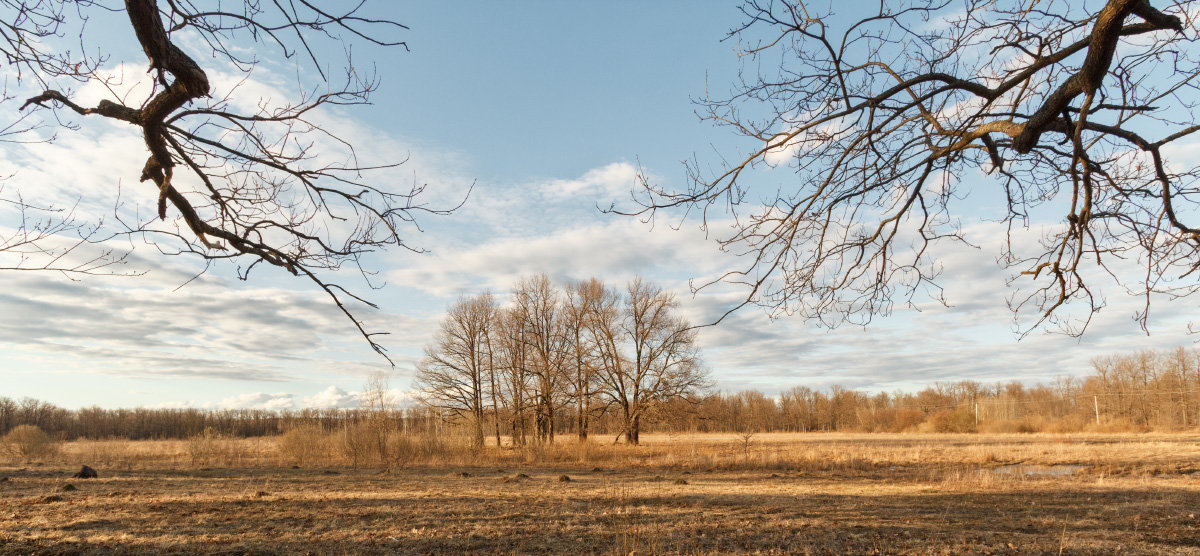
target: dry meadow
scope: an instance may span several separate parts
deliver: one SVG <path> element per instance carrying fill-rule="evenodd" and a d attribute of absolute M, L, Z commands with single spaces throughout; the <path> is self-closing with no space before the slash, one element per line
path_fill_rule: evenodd
<path fill-rule="evenodd" d="M 284 453 L 278 439 L 209 439 L 205 441 L 84 441 L 69 443 L 44 462 L 8 461 L 0 465 L 0 552 L 16 554 L 195 553 L 218 554 L 568 553 L 611 554 L 845 554 L 1200 554 L 1200 434 L 1060 435 L 807 434 L 709 435 L 646 435 L 642 447 L 612 446 L 610 437 L 583 444 L 567 439 L 545 449 L 444 450 L 410 458 L 399 465 L 354 467 L 343 461 L 304 461 Z M 99 469 L 99 479 L 71 479 L 81 462 Z"/>

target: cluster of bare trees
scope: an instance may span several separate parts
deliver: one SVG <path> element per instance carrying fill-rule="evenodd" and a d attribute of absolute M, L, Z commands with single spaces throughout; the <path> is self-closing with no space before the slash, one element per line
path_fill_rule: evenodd
<path fill-rule="evenodd" d="M 383 408 L 371 403 L 359 408 L 310 408 L 297 410 L 165 408 L 110 408 L 90 407 L 69 410 L 44 401 L 31 398 L 15 399 L 0 396 L 0 436 L 21 425 L 36 426 L 63 440 L 117 438 L 136 440 L 151 439 L 183 439 L 201 435 L 208 431 L 222 436 L 237 437 L 275 436 L 297 428 L 314 429 L 327 433 L 351 429 L 379 430 L 384 428 L 404 434 L 432 434 L 445 431 L 444 419 L 438 413 L 425 407 Z"/>
<path fill-rule="evenodd" d="M 1095 374 L 1082 384 L 1081 393 L 1085 403 L 1089 394 L 1093 395 L 1098 422 L 1125 422 L 1144 427 L 1159 428 L 1184 428 L 1200 424 L 1200 352 L 1180 349 L 1167 353 L 1144 350 L 1133 354 L 1103 357 L 1093 361 Z"/>
<path fill-rule="evenodd" d="M 1200 426 L 1200 351 L 1179 348 L 1168 352 L 1145 350 L 1130 354 L 1099 357 L 1093 360 L 1094 372 L 1086 377 L 1062 377 L 1050 383 L 1031 385 L 1016 382 L 989 384 L 970 381 L 937 384 L 916 392 L 881 392 L 873 394 L 835 386 L 822 391 L 803 386 L 792 387 L 774 398 L 753 390 L 712 395 L 695 404 L 665 407 L 668 419 L 658 420 L 661 430 L 710 432 L 831 431 L 893 432 L 920 430 L 935 432 L 1019 432 L 1105 430 L 1179 430 Z"/>
<path fill-rule="evenodd" d="M 518 446 L 529 441 L 553 442 L 563 409 L 570 408 L 578 437 L 586 440 L 591 420 L 600 413 L 616 413 L 626 442 L 637 445 L 645 419 L 656 406 L 674 400 L 691 401 L 709 386 L 708 374 L 701 363 L 694 330 L 678 313 L 678 303 L 673 294 L 638 277 L 619 291 L 594 278 L 560 288 L 544 274 L 521 279 L 513 289 L 509 303 L 501 306 L 490 292 L 460 299 L 451 306 L 417 370 L 417 381 L 426 404 L 468 421 L 476 445 L 482 445 L 489 420 L 498 445 L 506 432 Z"/>
<path fill-rule="evenodd" d="M 689 364 L 691 388 L 649 396 L 650 388 L 624 377 L 626 390 L 640 388 L 636 427 L 657 432 L 798 432 L 831 431 L 890 432 L 1045 432 L 1132 430 L 1179 430 L 1200 427 L 1200 351 L 1180 348 L 1161 352 L 1148 350 L 1093 359 L 1093 373 L 1084 377 L 1064 377 L 1045 384 L 957 382 L 936 384 L 919 391 L 868 393 L 835 386 L 822 390 L 797 385 L 775 396 L 752 390 L 729 393 L 700 393 L 706 377 Z M 585 437 L 587 431 L 627 433 L 632 420 L 617 401 L 622 393 L 612 390 L 619 371 L 600 367 L 602 360 L 591 331 L 580 326 L 580 343 L 574 344 L 575 330 L 567 326 L 563 367 L 551 408 L 539 410 L 537 370 L 533 357 L 525 359 L 527 368 L 508 362 L 499 342 L 476 346 L 482 357 L 476 382 L 465 372 L 460 375 L 457 400 L 445 393 L 436 398 L 429 390 L 428 404 L 403 409 L 370 403 L 359 409 L 306 409 L 297 411 L 168 409 L 104 409 L 96 407 L 70 410 L 29 398 L 21 400 L 0 397 L 0 436 L 21 425 L 35 425 L 60 439 L 120 437 L 134 439 L 190 438 L 207 430 L 226 436 L 270 436 L 298 430 L 331 433 L 386 431 L 407 438 L 441 438 L 450 432 L 462 434 L 462 428 L 445 422 L 448 413 L 459 416 L 474 444 L 480 442 L 487 423 L 521 443 L 522 423 L 542 412 L 553 412 L 553 422 L 543 425 L 549 431 L 573 431 Z M 497 307 L 487 294 L 461 300 L 457 307 L 482 300 L 491 302 L 492 325 L 480 333 L 485 339 L 502 337 L 500 316 L 514 307 Z M 380 434 L 355 434 L 356 443 L 379 438 Z M 514 399 L 514 379 L 522 395 Z M 461 312 L 452 309 L 445 324 Z M 477 394 L 465 385 L 478 382 Z M 560 291 L 564 302 L 575 299 Z M 583 370 L 573 362 L 585 361 Z"/>

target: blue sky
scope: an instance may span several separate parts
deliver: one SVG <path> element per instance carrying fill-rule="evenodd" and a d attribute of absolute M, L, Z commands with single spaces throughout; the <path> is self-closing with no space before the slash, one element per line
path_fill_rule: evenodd
<path fill-rule="evenodd" d="M 736 264 L 687 220 L 680 230 L 599 212 L 596 207 L 627 200 L 639 167 L 667 187 L 686 187 L 681 161 L 693 158 L 707 165 L 751 147 L 696 117 L 691 98 L 728 92 L 742 63 L 732 42 L 720 41 L 739 18 L 735 3 L 418 3 L 406 6 L 381 1 L 376 8 L 412 28 L 402 35 L 412 51 L 355 47 L 356 65 L 374 64 L 382 83 L 372 106 L 333 114 L 367 157 L 408 161 L 386 178 L 396 184 L 427 183 L 430 203 L 452 204 L 473 187 L 468 203 L 452 216 L 424 218 L 411 243 L 430 250 L 423 256 L 401 251 L 383 254 L 370 263 L 387 285 L 371 292 L 349 272 L 345 279 L 382 307 L 366 317 L 370 328 L 392 332 L 383 342 L 398 362 L 394 369 L 384 364 L 317 290 L 283 272 L 263 268 L 244 283 L 222 264 L 191 280 L 203 267 L 195 260 L 160 255 L 151 245 L 135 244 L 128 267 L 145 275 L 72 281 L 47 273 L 0 272 L 0 396 L 40 398 L 66 407 L 101 406 L 289 407 L 351 405 L 369 374 L 384 371 L 401 397 L 411 388 L 412 367 L 446 307 L 459 294 L 490 288 L 502 298 L 516 277 L 542 271 L 562 281 L 596 276 L 618 286 L 639 273 L 676 291 L 693 322 L 711 320 L 744 293 L 726 285 L 691 294 L 688 280 L 708 280 Z M 1082 340 L 1038 331 L 1019 341 L 1006 303 L 1005 274 L 996 266 L 997 232 L 985 193 L 965 204 L 964 227 L 982 248 L 947 247 L 941 252 L 950 309 L 921 298 L 866 327 L 822 329 L 794 318 L 772 318 L 752 307 L 701 333 L 705 356 L 721 389 L 757 388 L 772 394 L 799 384 L 821 388 L 834 384 L 867 390 L 915 389 L 940 380 L 1047 381 L 1061 375 L 1087 373 L 1091 356 L 1144 348 L 1194 344 L 1186 329 L 1196 304 L 1187 300 L 1158 306 L 1149 337 L 1131 319 L 1140 302 L 1111 287 L 1104 291 L 1108 304 Z M 52 145 L 7 145 L 0 154 L 0 175 L 13 174 L 5 190 L 42 195 L 62 206 L 78 201 L 82 218 L 111 218 L 119 184 L 126 210 L 151 207 L 156 199 L 135 181 L 145 156 L 135 131 L 112 123 L 87 120 L 79 132 L 63 132 Z M 268 63 L 253 76 L 267 91 L 294 67 Z M 754 175 L 765 187 L 788 186 L 786 168 Z M 145 67 L 133 44 L 111 62 Z M 14 226 L 13 214 L 0 212 L 0 225 Z"/>
<path fill-rule="evenodd" d="M 395 17 L 411 25 L 412 33 L 406 34 L 412 53 L 374 57 L 389 90 L 375 109 L 362 111 L 372 119 L 430 146 L 468 154 L 471 168 L 486 172 L 489 179 L 512 182 L 574 175 L 602 160 L 666 160 L 671 167 L 698 148 L 724 137 L 696 119 L 688 97 L 703 94 L 707 74 L 725 90 L 737 68 L 732 44 L 719 42 L 737 14 L 733 4 L 709 3 L 706 8 L 682 3 L 499 2 L 446 5 L 423 3 L 396 9 Z"/>

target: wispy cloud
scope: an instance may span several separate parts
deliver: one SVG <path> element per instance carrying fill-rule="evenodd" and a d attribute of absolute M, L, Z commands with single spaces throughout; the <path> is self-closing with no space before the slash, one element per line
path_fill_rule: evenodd
<path fill-rule="evenodd" d="M 0 344 L 8 349 L 38 352 L 74 362 L 81 372 L 94 371 L 127 376 L 160 377 L 197 377 L 257 381 L 284 381 L 293 379 L 288 366 L 308 367 L 336 352 L 356 347 L 361 340 L 345 317 L 315 292 L 265 287 L 232 289 L 226 281 L 201 278 L 178 290 L 155 287 L 155 281 L 138 278 L 91 279 L 74 283 L 48 273 L 2 273 L 0 279 L 4 293 L 0 293 Z M 346 368 L 360 363 L 361 356 L 346 362 Z"/>
<path fill-rule="evenodd" d="M 388 273 L 391 282 L 442 296 L 449 296 L 459 292 L 485 289 L 505 290 L 521 276 L 538 273 L 545 273 L 562 282 L 597 277 L 616 283 L 622 283 L 636 275 L 657 276 L 675 276 L 686 273 L 711 271 L 723 255 L 702 234 L 689 230 L 676 231 L 666 227 L 651 228 L 635 220 L 612 218 L 549 231 L 539 235 L 498 237 L 484 243 L 455 250 L 443 249 L 432 256 L 407 260 L 401 267 Z"/>
<path fill-rule="evenodd" d="M 600 202 L 620 200 L 627 197 L 637 186 L 638 169 L 631 164 L 624 162 L 616 162 L 590 170 L 577 179 L 561 179 L 551 180 L 540 184 L 540 188 L 549 198 L 564 199 L 570 198 L 576 202 L 591 199 Z"/>

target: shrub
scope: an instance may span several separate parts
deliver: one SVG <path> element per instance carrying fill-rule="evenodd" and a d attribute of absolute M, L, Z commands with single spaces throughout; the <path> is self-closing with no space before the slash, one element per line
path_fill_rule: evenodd
<path fill-rule="evenodd" d="M 44 459 L 57 454 L 59 447 L 57 442 L 37 426 L 25 424 L 15 427 L 0 440 L 5 451 L 14 456 L 26 459 Z"/>
<path fill-rule="evenodd" d="M 894 425 L 891 432 L 904 432 L 916 429 L 924 419 L 924 415 L 921 411 L 913 409 L 904 409 L 898 411 Z"/>
<path fill-rule="evenodd" d="M 956 433 L 975 432 L 975 427 L 974 416 L 970 413 L 966 411 L 952 411 L 948 409 L 944 409 L 930 416 L 929 420 L 934 432 L 945 433 Z"/>
<path fill-rule="evenodd" d="M 285 458 L 299 465 L 326 464 L 330 461 L 330 435 L 323 431 L 318 425 L 305 425 L 289 429 L 279 438 L 278 445 L 280 454 Z"/>
<path fill-rule="evenodd" d="M 338 435 L 339 445 L 342 455 L 351 461 L 352 466 L 356 467 L 373 463 L 378 463 L 382 461 L 378 448 L 378 438 L 374 429 L 369 423 L 357 422 L 347 422 Z"/>

